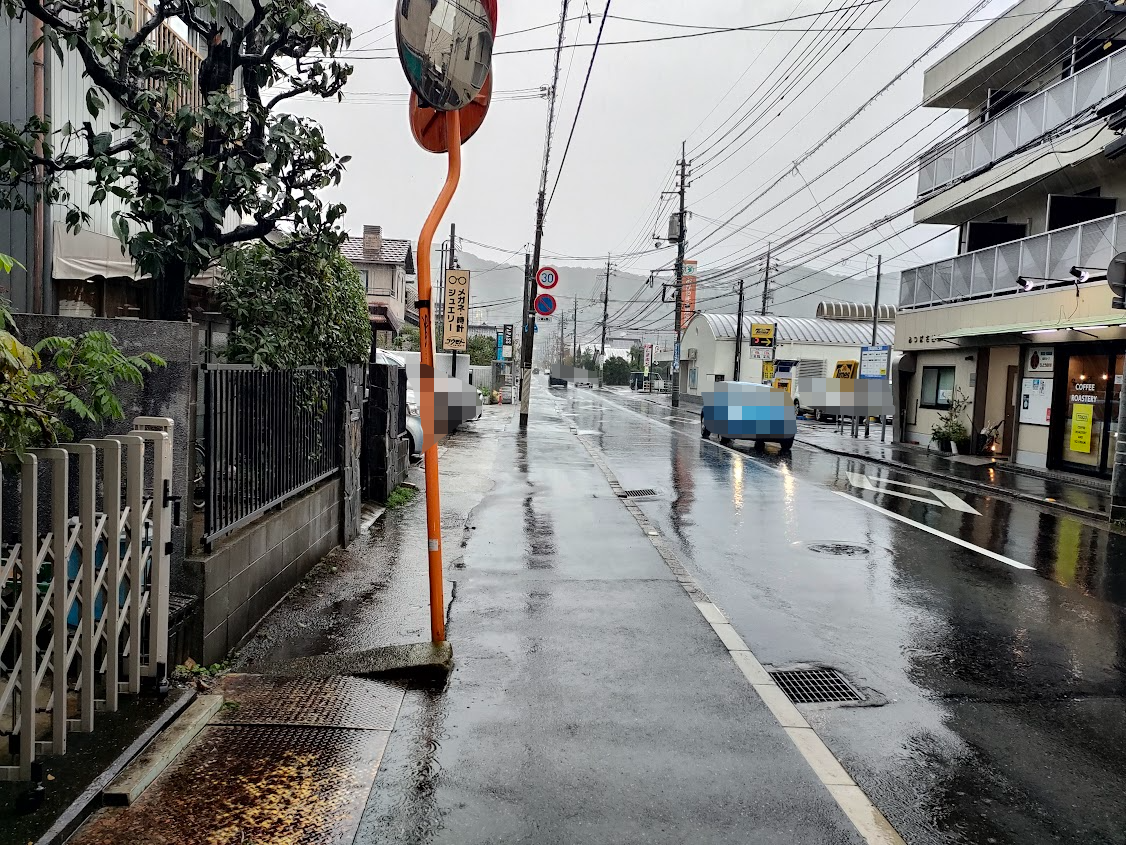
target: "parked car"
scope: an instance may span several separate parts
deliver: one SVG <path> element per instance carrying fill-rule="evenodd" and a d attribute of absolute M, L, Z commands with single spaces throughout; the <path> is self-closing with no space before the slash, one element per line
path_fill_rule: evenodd
<path fill-rule="evenodd" d="M 407 390 L 406 425 L 407 433 L 410 440 L 411 456 L 421 455 L 424 433 L 417 397 L 412 387 L 408 386 Z"/>

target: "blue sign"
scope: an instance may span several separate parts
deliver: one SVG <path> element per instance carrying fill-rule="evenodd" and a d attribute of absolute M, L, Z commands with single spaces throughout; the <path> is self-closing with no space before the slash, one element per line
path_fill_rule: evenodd
<path fill-rule="evenodd" d="M 497 361 L 504 361 L 503 352 L 503 344 L 504 336 L 503 332 L 497 332 Z"/>
<path fill-rule="evenodd" d="M 557 303 L 554 297 L 547 293 L 538 295 L 535 301 L 534 305 L 536 313 L 541 316 L 550 316 L 556 311 Z"/>
<path fill-rule="evenodd" d="M 674 358 L 672 366 L 672 372 L 679 373 L 680 369 L 680 343 L 678 339 L 674 346 Z"/>

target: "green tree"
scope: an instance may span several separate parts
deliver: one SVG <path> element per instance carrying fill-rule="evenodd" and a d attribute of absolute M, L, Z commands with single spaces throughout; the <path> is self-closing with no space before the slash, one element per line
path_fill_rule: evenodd
<path fill-rule="evenodd" d="M 631 370 L 629 362 L 622 358 L 618 357 L 610 357 L 605 362 L 603 368 L 603 382 L 607 385 L 628 385 Z"/>
<path fill-rule="evenodd" d="M 416 327 L 409 325 L 405 325 L 401 330 L 394 343 L 394 348 L 399 350 L 416 352 L 420 351 L 420 330 Z"/>
<path fill-rule="evenodd" d="M 634 371 L 641 371 L 643 367 L 644 355 L 644 350 L 642 346 L 638 344 L 634 344 L 630 350 L 630 355 L 629 366 Z"/>
<path fill-rule="evenodd" d="M 497 343 L 495 337 L 481 336 L 468 338 L 468 349 L 472 366 L 488 366 L 496 362 L 497 352 Z"/>
<path fill-rule="evenodd" d="M 261 242 L 233 250 L 225 257 L 222 278 L 215 291 L 222 311 L 235 323 L 225 354 L 229 361 L 265 368 L 287 368 L 299 366 L 334 367 L 365 362 L 369 359 L 372 337 L 364 285 L 354 266 L 344 258 L 333 242 L 307 233 L 276 244 Z"/>
<path fill-rule="evenodd" d="M 84 101 L 90 120 L 59 127 L 36 115 L 22 125 L 0 122 L 0 207 L 29 209 L 36 190 L 48 201 L 66 206 L 66 226 L 75 232 L 91 220 L 87 210 L 73 202 L 59 177 L 76 171 L 87 179 L 94 204 L 116 195 L 123 206 L 113 213 L 113 228 L 139 271 L 153 279 L 159 317 L 185 320 L 187 281 L 218 261 L 231 246 L 264 238 L 283 221 L 308 230 L 330 229 L 343 213 L 342 205 L 325 205 L 318 191 L 339 184 L 347 159 L 332 154 L 317 123 L 278 110 L 289 98 L 305 95 L 327 98 L 340 95 L 352 68 L 331 58 L 349 43 L 352 31 L 310 0 L 249 0 L 249 19 L 239 20 L 216 0 L 162 0 L 143 16 L 134 18 L 134 4 L 111 0 L 0 0 L 0 7 L 11 19 L 34 16 L 44 23 L 44 39 L 64 61 L 79 61 L 83 76 L 91 81 Z M 192 54 L 157 34 L 161 27 L 173 23 L 191 33 L 205 54 L 196 72 L 186 64 Z M 123 110 L 110 131 L 96 131 L 93 124 L 111 101 Z"/>

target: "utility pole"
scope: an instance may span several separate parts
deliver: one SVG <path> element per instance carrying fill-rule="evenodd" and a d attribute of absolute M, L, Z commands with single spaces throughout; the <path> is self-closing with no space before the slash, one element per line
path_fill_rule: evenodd
<path fill-rule="evenodd" d="M 578 298 L 576 297 L 574 301 L 573 320 L 573 352 L 572 361 L 573 367 L 577 368 L 577 351 L 578 347 L 577 340 L 577 312 Z"/>
<path fill-rule="evenodd" d="M 560 20 L 557 35 L 553 79 L 550 91 L 542 171 L 537 203 L 536 229 L 531 272 L 533 276 L 539 271 L 542 254 L 542 245 L 545 217 L 546 193 L 557 92 L 567 19 L 569 0 L 562 0 Z M 534 311 L 534 302 L 537 285 L 533 277 L 524 304 L 524 332 L 523 375 L 521 387 L 521 406 L 519 422 L 521 431 L 527 429 L 530 410 L 532 356 L 536 319 Z"/>
<path fill-rule="evenodd" d="M 738 304 L 738 309 L 736 333 L 736 343 L 734 363 L 734 381 L 740 381 L 741 371 L 741 350 L 743 339 L 744 296 L 744 279 L 739 279 Z"/>
<path fill-rule="evenodd" d="M 451 223 L 451 230 L 449 250 L 449 270 L 457 269 L 456 254 L 456 224 Z M 457 353 L 455 349 L 452 353 L 452 377 L 456 378 L 457 374 Z M 443 284 L 443 320 L 445 316 L 445 287 Z"/>
<path fill-rule="evenodd" d="M 762 300 L 761 314 L 765 316 L 768 312 L 770 296 L 771 262 L 771 244 L 768 243 Z"/>
<path fill-rule="evenodd" d="M 599 370 L 599 388 L 604 387 L 603 374 L 605 358 L 605 347 L 608 317 L 608 300 L 609 286 L 611 271 L 611 262 L 608 255 L 606 271 L 606 278 L 604 292 L 604 309 L 602 325 L 600 353 L 598 364 Z"/>
<path fill-rule="evenodd" d="M 682 142 L 682 155 L 679 164 L 680 168 L 678 232 L 677 244 L 678 248 L 676 268 L 675 321 L 676 342 L 674 349 L 674 375 L 671 396 L 672 407 L 678 408 L 680 403 L 680 360 L 681 354 L 683 281 L 687 234 L 685 200 L 687 170 L 686 149 L 686 142 Z"/>

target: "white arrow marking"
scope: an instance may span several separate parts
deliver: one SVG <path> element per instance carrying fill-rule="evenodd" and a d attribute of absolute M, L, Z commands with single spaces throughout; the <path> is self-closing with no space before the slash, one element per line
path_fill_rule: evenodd
<path fill-rule="evenodd" d="M 872 479 L 864 475 L 848 472 L 849 481 L 854 487 L 883 493 L 905 499 L 952 509 L 960 512 L 981 515 L 979 511 L 968 504 L 956 494 L 946 491 L 941 491 L 915 484 L 884 479 Z M 917 496 L 889 488 L 890 485 L 930 493 L 929 497 Z"/>

